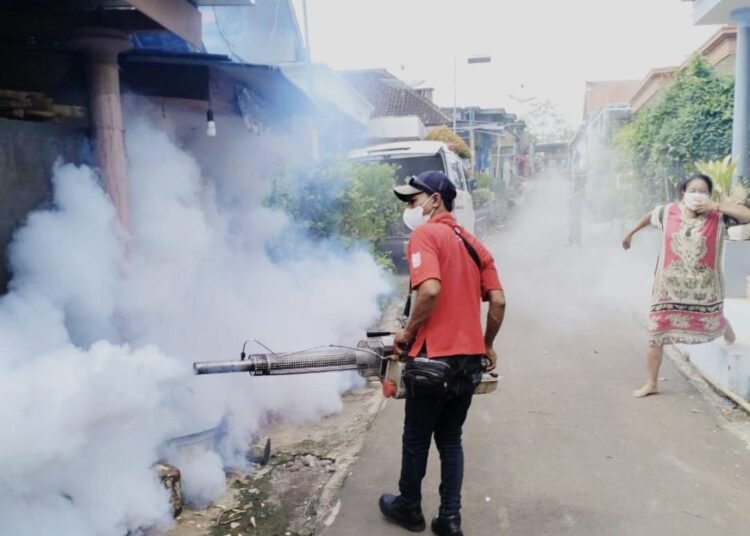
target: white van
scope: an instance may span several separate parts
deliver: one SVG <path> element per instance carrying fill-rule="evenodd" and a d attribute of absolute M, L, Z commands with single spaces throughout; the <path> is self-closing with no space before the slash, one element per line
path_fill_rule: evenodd
<path fill-rule="evenodd" d="M 409 177 L 425 171 L 434 170 L 442 171 L 455 184 L 457 195 L 454 204 L 453 214 L 459 224 L 473 234 L 475 227 L 475 213 L 469 185 L 464 169 L 462 160 L 450 150 L 446 143 L 434 141 L 407 141 L 375 145 L 352 151 L 349 156 L 350 160 L 360 163 L 368 163 L 389 164 L 395 167 L 397 183 L 406 183 Z M 410 232 L 402 222 L 394 222 L 395 233 L 385 239 L 385 246 L 398 266 L 406 263 L 404 245 L 408 238 Z"/>

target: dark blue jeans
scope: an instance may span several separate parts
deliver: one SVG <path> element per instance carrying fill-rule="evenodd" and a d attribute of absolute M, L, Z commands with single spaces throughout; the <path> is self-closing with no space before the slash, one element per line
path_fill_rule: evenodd
<path fill-rule="evenodd" d="M 452 373 L 446 393 L 436 396 L 414 396 L 407 387 L 404 428 L 402 443 L 402 464 L 399 485 L 400 495 L 412 505 L 421 505 L 421 484 L 425 475 L 429 451 L 433 434 L 441 458 L 440 516 L 449 516 L 459 514 L 461 506 L 461 492 L 464 468 L 464 460 L 462 442 L 462 427 L 471 403 L 474 389 L 481 379 L 481 356 L 455 356 L 442 359 L 451 365 Z"/>

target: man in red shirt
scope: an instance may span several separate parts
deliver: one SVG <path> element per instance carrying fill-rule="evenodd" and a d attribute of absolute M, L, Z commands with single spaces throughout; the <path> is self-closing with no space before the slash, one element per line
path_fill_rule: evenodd
<path fill-rule="evenodd" d="M 399 484 L 400 495 L 384 494 L 379 501 L 380 510 L 390 520 L 411 531 L 423 531 L 425 523 L 421 508 L 421 483 L 426 471 L 428 453 L 433 433 L 441 460 L 440 510 L 432 522 L 432 531 L 438 535 L 461 536 L 460 497 L 463 475 L 462 428 L 476 387 L 481 380 L 483 356 L 488 360 L 487 371 L 495 369 L 497 357 L 492 345 L 504 319 L 505 299 L 492 256 L 479 240 L 459 226 L 451 213 L 456 193 L 454 184 L 441 171 L 428 171 L 410 179 L 408 185 L 394 187 L 395 196 L 407 203 L 403 221 L 413 229 L 407 248 L 412 289 L 416 291 L 416 298 L 406 327 L 396 334 L 394 343 L 398 352 L 407 351 L 409 356 L 404 377 L 406 394 L 401 473 Z M 489 302 L 486 329 L 482 332 L 480 310 L 482 300 Z"/>

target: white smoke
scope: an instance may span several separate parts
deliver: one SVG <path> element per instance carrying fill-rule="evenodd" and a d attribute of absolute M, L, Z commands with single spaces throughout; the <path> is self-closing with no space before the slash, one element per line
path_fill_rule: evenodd
<path fill-rule="evenodd" d="M 269 243 L 298 238 L 285 216 L 260 206 L 259 196 L 248 202 L 221 205 L 216 199 L 238 197 L 249 191 L 249 185 L 232 180 L 221 185 L 222 189 L 237 187 L 235 196 L 216 193 L 218 178 L 204 178 L 196 161 L 164 134 L 141 121 L 128 128 L 132 217 L 131 235 L 127 239 L 118 227 L 114 209 L 89 168 L 66 165 L 55 168 L 53 207 L 31 214 L 9 249 L 13 276 L 9 293 L 0 299 L 0 427 L 5 432 L 0 451 L 0 534 L 25 535 L 54 534 L 111 535 L 169 522 L 168 498 L 151 466 L 168 452 L 161 448 L 169 438 L 215 426 L 222 419 L 231 426 L 227 441 L 221 446 L 222 462 L 215 453 L 202 452 L 197 457 L 171 452 L 171 460 L 184 467 L 185 490 L 193 501 L 202 504 L 220 493 L 223 482 L 222 464 L 239 463 L 248 439 L 273 414 L 299 420 L 316 418 L 340 408 L 340 394 L 351 385 L 352 377 L 337 374 L 282 378 L 251 378 L 247 376 L 193 377 L 190 372 L 191 361 L 237 358 L 243 340 L 257 338 L 279 352 L 324 343 L 354 343 L 379 315 L 377 298 L 391 289 L 382 272 L 366 253 L 322 250 L 301 242 L 291 246 L 302 254 L 283 261 L 268 255 Z"/>
<path fill-rule="evenodd" d="M 158 455 L 157 448 L 169 434 L 177 431 L 176 408 L 171 406 L 169 384 L 181 375 L 178 363 L 165 357 L 153 347 L 132 352 L 126 347 L 113 346 L 102 340 L 85 352 L 70 345 L 34 356 L 21 365 L 3 369 L 0 379 L 0 419 L 6 432 L 0 450 L 0 472 L 3 476 L 0 498 L 0 534 L 114 534 L 160 522 L 168 513 L 165 491 L 150 467 Z"/>

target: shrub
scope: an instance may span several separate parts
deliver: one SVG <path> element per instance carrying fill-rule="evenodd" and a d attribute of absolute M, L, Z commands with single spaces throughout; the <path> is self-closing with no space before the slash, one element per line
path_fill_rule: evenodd
<path fill-rule="evenodd" d="M 302 169 L 288 168 L 274 180 L 273 190 L 267 201 L 267 205 L 285 211 L 294 223 L 302 227 L 311 238 L 320 240 L 334 238 L 340 239 L 347 248 L 357 243 L 365 243 L 378 262 L 385 266 L 391 266 L 385 252 L 379 249 L 380 240 L 389 235 L 393 227 L 399 223 L 403 206 L 393 194 L 391 190 L 396 180 L 393 166 L 382 164 L 365 165 L 342 161 L 331 161 L 316 167 Z"/>
<path fill-rule="evenodd" d="M 396 197 L 392 191 L 395 180 L 394 170 L 392 166 L 385 164 L 371 165 L 352 165 L 350 179 L 343 192 L 340 209 L 341 213 L 341 221 L 339 227 L 339 231 L 342 235 L 355 240 L 364 240 L 374 243 L 388 235 L 394 225 L 401 221 L 401 216 L 404 206 Z"/>
<path fill-rule="evenodd" d="M 729 193 L 732 186 L 732 181 L 736 167 L 736 163 L 732 161 L 731 155 L 727 155 L 723 160 L 703 161 L 699 161 L 695 162 L 694 167 L 697 172 L 704 174 L 710 177 L 714 184 L 714 193 L 717 198 L 725 198 Z"/>
<path fill-rule="evenodd" d="M 734 82 L 732 77 L 718 77 L 704 58 L 697 57 L 692 59 L 685 71 L 679 73 L 674 84 L 666 90 L 659 101 L 638 114 L 616 134 L 617 145 L 623 151 L 632 167 L 635 185 L 643 194 L 645 205 L 650 206 L 663 201 L 674 193 L 674 187 L 685 174 L 694 161 L 721 158 L 729 152 L 731 147 Z"/>
<path fill-rule="evenodd" d="M 493 186 L 495 186 L 500 182 L 488 173 L 484 172 L 470 172 L 470 178 L 476 181 L 476 188 L 481 189 L 494 190 Z"/>
<path fill-rule="evenodd" d="M 471 158 L 471 151 L 465 142 L 452 130 L 446 126 L 441 126 L 430 131 L 426 139 L 433 141 L 440 141 L 449 145 L 452 151 L 462 158 L 466 159 Z"/>
<path fill-rule="evenodd" d="M 496 196 L 494 192 L 493 192 L 487 188 L 478 188 L 472 192 L 472 196 L 474 204 L 476 208 L 480 208 L 488 205 L 492 203 L 496 200 Z"/>

